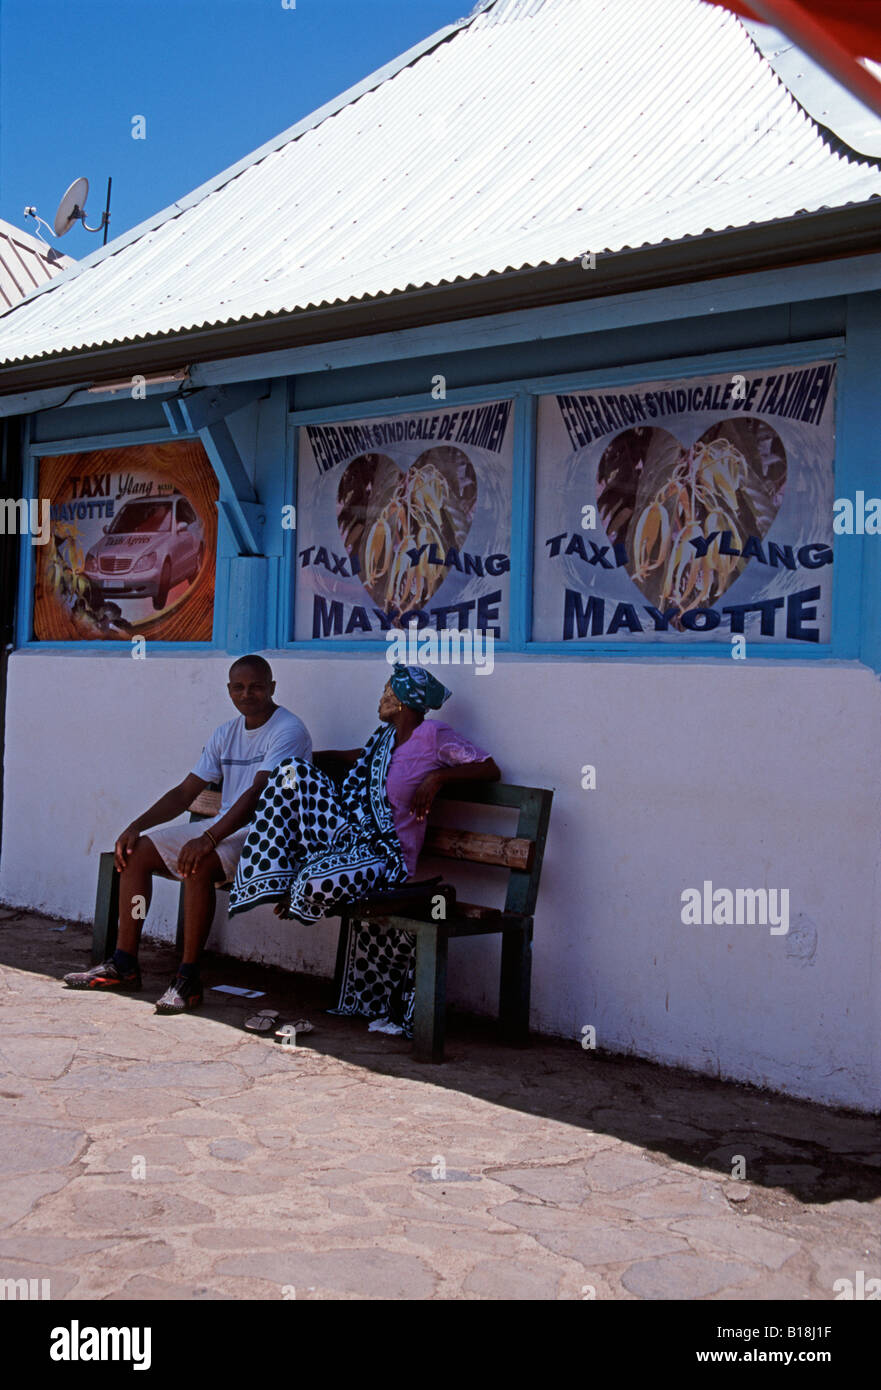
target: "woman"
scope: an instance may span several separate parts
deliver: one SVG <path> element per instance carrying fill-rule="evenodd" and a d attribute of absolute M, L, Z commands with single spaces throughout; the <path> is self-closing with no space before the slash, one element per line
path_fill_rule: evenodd
<path fill-rule="evenodd" d="M 378 705 L 380 725 L 362 751 L 316 754 L 317 766 L 296 758 L 279 765 L 265 788 L 243 848 L 230 898 L 230 915 L 273 901 L 279 916 L 309 923 L 413 876 L 423 843 L 428 813 L 440 787 L 448 780 L 499 780 L 500 770 L 487 754 L 440 721 L 424 719 L 428 709 L 439 709 L 452 693 L 423 667 L 396 664 Z M 381 1019 L 393 1013 L 392 1028 L 410 1035 L 413 998 L 414 935 L 396 930 L 358 930 L 353 923 L 349 937 L 341 996 L 335 1012 Z M 320 765 L 349 767 L 341 789 Z"/>

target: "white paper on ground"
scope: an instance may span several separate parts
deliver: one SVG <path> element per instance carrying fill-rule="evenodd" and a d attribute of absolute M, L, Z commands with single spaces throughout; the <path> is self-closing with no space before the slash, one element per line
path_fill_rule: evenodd
<path fill-rule="evenodd" d="M 265 993 L 264 991 L 251 990 L 240 987 L 225 985 L 211 987 L 213 992 L 222 992 L 237 996 L 248 998 L 253 998 L 264 997 Z"/>

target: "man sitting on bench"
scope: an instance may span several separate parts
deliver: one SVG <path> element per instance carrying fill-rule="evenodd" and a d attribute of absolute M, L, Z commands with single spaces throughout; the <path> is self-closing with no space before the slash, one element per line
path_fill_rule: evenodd
<path fill-rule="evenodd" d="M 214 730 L 193 770 L 123 831 L 115 843 L 115 864 L 120 874 L 118 946 L 111 959 L 91 969 L 66 975 L 63 982 L 70 988 L 121 992 L 142 988 L 137 956 L 140 933 L 152 896 L 152 875 L 182 879 L 184 886 L 184 936 L 182 961 L 171 984 L 155 1006 L 158 1013 L 176 1014 L 199 1005 L 203 999 L 197 961 L 210 930 L 216 904 L 216 884 L 232 880 L 259 798 L 275 767 L 292 757 L 312 761 L 311 736 L 299 717 L 272 702 L 275 686 L 270 665 L 260 656 L 248 655 L 235 661 L 229 671 L 228 693 L 239 715 Z M 222 779 L 221 812 L 194 836 L 191 824 L 165 825 L 186 811 L 201 791 Z"/>

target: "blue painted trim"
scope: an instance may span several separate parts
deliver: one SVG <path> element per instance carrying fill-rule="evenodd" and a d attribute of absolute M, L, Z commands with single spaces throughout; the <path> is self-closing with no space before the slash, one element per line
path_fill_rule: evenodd
<path fill-rule="evenodd" d="M 269 557 L 244 553 L 228 557 L 229 575 L 229 611 L 227 631 L 229 648 L 241 654 L 257 651 L 265 646 L 269 574 L 271 563 Z"/>
<path fill-rule="evenodd" d="M 131 383 L 127 382 L 124 386 L 103 386 L 92 389 L 82 388 L 58 405 L 57 409 L 66 409 L 87 406 L 92 404 L 109 405 L 128 399 L 159 401 L 177 396 L 183 386 L 189 385 L 189 381 L 183 377 L 177 379 L 155 382 L 145 380 L 139 389 L 138 397 L 131 397 Z"/>
<path fill-rule="evenodd" d="M 532 574 L 534 535 L 534 502 L 537 408 L 537 396 L 522 391 L 515 400 L 512 493 L 511 554 L 509 614 L 510 643 L 513 648 L 521 650 L 531 634 L 532 608 Z"/>
<path fill-rule="evenodd" d="M 268 396 L 257 403 L 255 408 L 254 489 L 266 519 L 264 526 L 264 555 L 278 557 L 282 554 L 281 508 L 287 501 L 285 486 L 286 452 L 288 424 L 287 417 L 287 394 L 284 382 L 276 381 L 272 385 Z"/>
<path fill-rule="evenodd" d="M 223 411 L 228 406 L 230 413 L 239 407 L 242 395 L 251 403 L 253 389 L 246 386 L 214 392 L 197 392 L 186 401 L 180 399 L 179 412 L 187 427 L 197 434 L 219 482 L 218 513 L 224 516 L 234 539 L 236 555 L 256 557 L 264 554 L 263 531 L 266 517 L 264 508 L 250 479 Z M 224 397 L 229 396 L 229 400 L 214 400 L 214 396 Z M 248 624 L 253 627 L 253 615 Z"/>
<path fill-rule="evenodd" d="M 29 452 L 32 457 L 51 456 L 69 453 L 87 452 L 126 447 L 135 447 L 157 443 L 166 443 L 175 442 L 179 439 L 198 439 L 197 435 L 187 433 L 178 435 L 172 434 L 169 428 L 161 429 L 150 429 L 70 439 L 66 438 L 45 440 L 29 445 Z"/>
<path fill-rule="evenodd" d="M 525 395 L 528 389 L 521 380 L 499 383 L 493 382 L 460 388 L 448 388 L 442 402 L 432 397 L 430 391 L 414 395 L 370 400 L 333 407 L 290 412 L 290 418 L 295 427 L 311 423 L 332 423 L 337 420 L 370 419 L 392 415 L 426 412 L 438 412 L 461 404 L 486 403 Z"/>
<path fill-rule="evenodd" d="M 281 626 L 278 644 L 286 648 L 293 643 L 296 606 L 297 566 L 297 544 L 299 533 L 298 483 L 299 470 L 298 430 L 288 413 L 286 432 L 285 469 L 287 484 L 287 495 L 298 509 L 296 514 L 297 528 L 283 533 L 282 573 L 283 577 L 279 608 L 279 618 Z"/>
<path fill-rule="evenodd" d="M 645 363 L 522 380 L 492 381 L 477 386 L 448 390 L 444 406 L 488 401 L 527 394 L 540 395 L 617 386 L 645 380 L 660 380 L 670 376 L 709 375 L 738 370 L 749 371 L 766 367 L 830 357 L 842 357 L 847 349 L 842 336 L 794 344 L 721 352 L 651 361 Z M 332 407 L 291 412 L 291 419 L 297 426 L 310 423 L 331 423 L 338 421 L 437 410 L 439 404 L 426 392 L 416 395 L 364 401 Z"/>
<path fill-rule="evenodd" d="M 737 371 L 751 372 L 757 369 L 793 364 L 815 359 L 840 358 L 846 354 L 846 343 L 843 337 L 838 337 L 807 341 L 789 345 L 778 345 L 667 359 L 644 364 L 630 365 L 615 369 L 607 369 L 530 379 L 527 389 L 540 395 L 599 388 L 608 383 L 623 386 L 646 380 L 662 380 L 669 376 L 697 377 Z"/>
<path fill-rule="evenodd" d="M 681 648 L 656 642 L 624 643 L 616 647 L 610 643 L 575 639 L 570 642 L 528 642 L 525 648 L 527 654 L 578 657 L 582 660 L 599 657 L 605 660 L 641 659 L 645 658 L 687 661 L 694 659 L 729 661 L 735 667 L 746 666 L 757 659 L 775 659 L 787 662 L 794 658 L 812 662 L 818 659 L 837 657 L 838 653 L 828 644 L 799 643 L 796 651 L 795 644 L 750 642 L 747 636 L 747 660 L 734 661 L 731 656 L 731 648 L 722 641 L 716 644 L 698 643 Z"/>
<path fill-rule="evenodd" d="M 263 531 L 265 520 L 265 511 L 258 499 L 226 421 L 218 420 L 198 430 L 198 436 L 219 482 L 218 510 L 223 512 L 236 540 L 238 554 L 254 556 L 263 554 Z"/>
<path fill-rule="evenodd" d="M 384 635 L 376 640 L 365 639 L 358 642 L 332 639 L 296 640 L 283 645 L 282 650 L 310 654 L 314 657 L 332 651 L 347 655 L 358 654 L 369 654 L 375 659 L 376 655 L 385 651 L 388 645 Z M 509 642 L 496 641 L 494 645 L 494 654 L 523 656 L 522 650 L 516 648 Z"/>
<path fill-rule="evenodd" d="M 33 599 L 35 568 L 34 548 L 28 537 L 21 537 L 16 618 L 16 646 L 20 648 L 32 641 L 33 627 Z M 38 497 L 37 463 L 30 454 L 30 438 L 33 427 L 33 417 L 27 417 L 24 423 L 22 478 L 27 497 Z"/>
<path fill-rule="evenodd" d="M 131 643 L 104 639 L 97 639 L 93 641 L 31 641 L 23 645 L 22 651 L 36 654 L 54 651 L 59 654 L 92 655 L 114 654 L 131 658 Z M 164 642 L 156 640 L 147 640 L 147 652 L 164 657 L 179 653 L 209 655 L 226 652 L 226 647 L 212 642 Z"/>
<path fill-rule="evenodd" d="M 261 649 L 274 649 L 278 643 L 278 614 L 282 580 L 282 562 L 279 556 L 267 557 L 268 565 L 266 605 Z"/>
<path fill-rule="evenodd" d="M 39 413 L 44 410 L 53 410 L 61 407 L 70 393 L 71 387 L 52 387 L 35 390 L 9 394 L 0 398 L 0 417 L 30 413 Z M 79 388 L 76 394 L 83 394 L 85 388 Z"/>
<path fill-rule="evenodd" d="M 881 465 L 879 461 L 878 421 L 881 396 L 881 298 L 880 294 L 849 298 L 847 305 L 847 327 L 849 350 L 847 382 L 847 444 L 842 453 L 847 465 L 836 479 L 836 496 L 854 497 L 856 489 L 863 489 L 868 496 L 881 496 Z M 852 584 L 842 587 L 842 622 L 848 637 L 848 654 L 858 654 L 863 662 L 877 673 L 881 673 L 881 535 L 836 536 L 836 566 L 839 554 L 853 570 Z"/>
<path fill-rule="evenodd" d="M 162 400 L 162 408 L 167 420 L 169 429 L 173 436 L 184 435 L 188 429 L 181 409 L 181 402 L 179 396 L 175 395 Z"/>
<path fill-rule="evenodd" d="M 558 650 L 559 644 L 530 644 L 525 651 L 515 651 L 496 642 L 493 655 L 499 664 L 522 665 L 526 656 L 538 663 L 576 661 L 582 665 L 594 658 L 607 664 L 613 661 L 642 662 L 648 654 L 646 648 L 626 647 L 613 652 L 607 646 L 600 651 L 573 650 L 576 644 L 565 644 L 566 650 Z M 264 654 L 313 660 L 337 657 L 346 660 L 357 658 L 375 661 L 383 656 L 384 644 L 366 643 L 354 646 L 350 643 L 333 643 L 322 646 L 319 642 L 302 642 L 261 649 Z M 130 645 L 112 641 L 63 643 L 65 642 L 31 642 L 20 649 L 20 654 L 35 656 L 45 653 L 83 657 L 98 654 L 130 659 Z M 162 657 L 187 656 L 232 656 L 239 655 L 228 648 L 199 643 L 151 644 Z M 651 653 L 653 665 L 692 662 L 705 665 L 718 664 L 719 654 L 702 650 L 676 653 L 668 647 L 664 652 Z M 762 655 L 762 664 L 787 668 L 813 660 L 814 653 L 794 653 L 778 644 L 770 644 Z M 838 659 L 827 651 L 824 668 L 864 670 L 866 664 L 859 660 Z M 748 667 L 756 658 L 748 657 L 746 661 L 730 661 L 733 667 Z M 723 655 L 729 659 L 723 644 Z"/>
<path fill-rule="evenodd" d="M 881 285 L 881 254 L 725 277 L 716 280 L 582 300 L 547 307 L 460 318 L 451 322 L 361 336 L 322 344 L 222 359 L 192 367 L 192 384 L 206 385 L 276 376 L 286 376 L 369 365 L 430 354 L 469 351 L 546 338 L 558 338 L 665 322 L 688 317 L 719 316 L 751 309 L 876 291 Z"/>
<path fill-rule="evenodd" d="M 225 551 L 221 553 L 220 530 L 218 526 L 218 534 L 215 564 L 215 596 L 211 644 L 204 644 L 212 649 L 228 651 L 230 570 L 230 554 Z M 181 644 L 173 643 L 156 643 L 157 646 L 176 649 Z M 201 648 L 203 644 L 193 644 Z"/>
<path fill-rule="evenodd" d="M 860 651 L 861 619 L 859 597 L 862 577 L 864 537 L 834 535 L 833 540 L 832 643 L 835 655 L 843 659 L 858 658 Z M 860 457 L 853 445 L 860 408 L 859 391 L 859 374 L 854 371 L 854 343 L 850 342 L 850 356 L 838 364 L 836 397 L 835 438 L 834 497 L 849 495 L 853 498 L 855 489 L 860 486 Z"/>

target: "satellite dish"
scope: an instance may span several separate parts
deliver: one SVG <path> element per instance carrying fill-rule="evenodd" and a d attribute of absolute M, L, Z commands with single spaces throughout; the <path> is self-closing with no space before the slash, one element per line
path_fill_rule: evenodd
<path fill-rule="evenodd" d="M 84 211 L 89 188 L 88 180 L 84 177 L 80 177 L 73 182 L 62 197 L 57 210 L 54 221 L 54 232 L 57 237 L 65 235 L 70 229 L 74 222 L 84 218 Z"/>
<path fill-rule="evenodd" d="M 85 205 L 89 190 L 88 180 L 83 176 L 73 182 L 63 196 L 56 211 L 53 230 L 55 236 L 59 238 L 65 235 L 76 221 L 80 221 L 87 232 L 99 232 L 103 230 L 103 241 L 106 246 L 110 212 L 110 202 L 112 179 L 108 178 L 105 210 L 97 227 L 89 227 L 86 221 Z M 38 216 L 35 207 L 29 206 L 24 209 L 24 216 L 33 218 L 37 224 L 37 235 L 41 225 L 48 228 L 48 224 Z"/>

